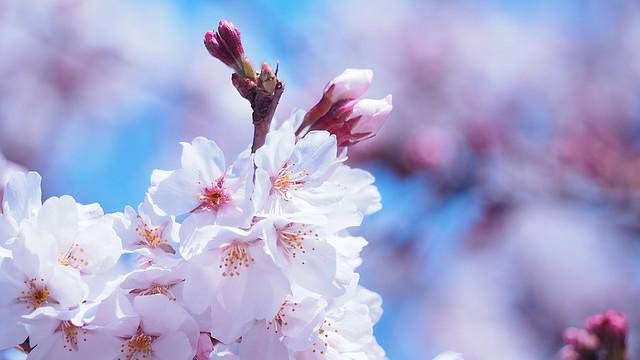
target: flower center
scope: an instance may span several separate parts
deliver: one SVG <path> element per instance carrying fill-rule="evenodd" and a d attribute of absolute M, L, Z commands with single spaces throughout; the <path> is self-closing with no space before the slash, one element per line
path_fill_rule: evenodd
<path fill-rule="evenodd" d="M 34 310 L 50 302 L 50 293 L 47 287 L 44 283 L 44 279 L 32 279 L 24 282 L 27 287 L 27 290 L 21 291 L 21 295 L 15 301 L 20 304 L 27 304 L 27 308 Z"/>
<path fill-rule="evenodd" d="M 144 222 L 144 220 L 138 215 L 137 217 L 138 221 L 138 225 L 136 226 L 135 231 L 138 236 L 140 240 L 138 243 L 138 245 L 146 246 L 150 248 L 159 248 L 164 251 L 168 253 L 175 254 L 175 249 L 170 245 L 163 239 L 162 232 L 161 228 L 157 226 L 151 226 Z"/>
<path fill-rule="evenodd" d="M 324 355 L 328 346 L 329 335 L 333 333 L 338 333 L 338 329 L 334 327 L 332 323 L 325 319 L 322 324 L 318 330 L 317 335 L 317 340 L 313 343 L 311 348 L 313 353 L 318 353 Z"/>
<path fill-rule="evenodd" d="M 223 206 L 231 201 L 230 195 L 225 191 L 224 186 L 224 178 L 220 177 L 215 184 L 203 188 L 201 192 L 197 197 L 197 198 L 200 203 L 192 212 L 202 210 L 217 211 Z"/>
<path fill-rule="evenodd" d="M 162 295 L 166 296 L 169 300 L 174 301 L 176 300 L 176 296 L 173 294 L 172 289 L 174 286 L 180 283 L 185 280 L 179 280 L 165 285 L 155 284 L 151 285 L 149 288 L 143 289 L 134 289 L 130 291 L 130 294 L 133 294 L 137 296 Z"/>
<path fill-rule="evenodd" d="M 273 330 L 277 335 L 281 330 L 282 328 L 288 325 L 287 316 L 288 311 L 295 312 L 298 305 L 296 302 L 292 303 L 287 300 L 285 300 L 280 309 L 276 315 L 272 320 L 267 320 L 266 326 L 267 330 Z"/>
<path fill-rule="evenodd" d="M 319 238 L 319 234 L 311 229 L 307 229 L 305 224 L 300 224 L 290 223 L 278 230 L 278 240 L 277 244 L 279 249 L 289 258 L 294 259 L 300 254 L 304 255 L 308 251 L 305 247 L 305 239 L 310 237 Z M 310 251 L 315 251 L 316 247 L 312 247 Z M 303 260 L 302 264 L 306 263 Z"/>
<path fill-rule="evenodd" d="M 220 259 L 221 263 L 219 267 L 222 271 L 222 277 L 229 277 L 240 276 L 242 268 L 249 268 L 255 261 L 249 252 L 249 248 L 250 244 L 239 241 L 233 241 L 233 242 L 222 247 L 222 254 Z"/>
<path fill-rule="evenodd" d="M 78 351 L 78 336 L 81 335 L 86 336 L 88 331 L 74 325 L 69 321 L 62 321 L 56 330 L 56 332 L 63 332 L 64 337 L 64 341 L 63 348 L 69 351 Z M 81 340 L 86 341 L 86 337 Z"/>
<path fill-rule="evenodd" d="M 76 269 L 80 269 L 89 265 L 88 260 L 84 256 L 85 249 L 77 243 L 73 243 L 66 252 L 62 253 L 58 259 L 58 263 L 64 266 L 72 267 Z"/>
<path fill-rule="evenodd" d="M 271 190 L 271 194 L 277 193 L 284 199 L 289 201 L 290 197 L 289 192 L 293 190 L 298 190 L 302 188 L 305 183 L 304 179 L 308 174 L 307 170 L 303 170 L 296 172 L 291 171 L 291 168 L 296 164 L 287 164 L 282 167 L 278 173 L 278 175 L 271 178 L 272 185 Z"/>
<path fill-rule="evenodd" d="M 149 359 L 153 351 L 152 346 L 157 337 L 146 334 L 139 328 L 136 334 L 132 337 L 127 340 L 127 342 L 122 344 L 120 349 L 121 357 L 118 357 L 118 360 L 132 360 Z"/>

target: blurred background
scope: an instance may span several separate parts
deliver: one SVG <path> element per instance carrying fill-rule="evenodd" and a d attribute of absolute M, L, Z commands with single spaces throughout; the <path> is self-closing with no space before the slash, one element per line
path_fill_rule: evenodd
<path fill-rule="evenodd" d="M 230 84 L 230 70 L 208 55 L 202 44 L 202 33 L 215 27 L 219 18 L 227 18 L 240 27 L 247 53 L 254 63 L 280 61 L 280 75 L 287 87 L 276 116 L 282 120 L 296 108 L 309 109 L 320 97 L 324 84 L 347 67 L 373 68 L 375 75 L 368 97 L 394 96 L 394 112 L 377 137 L 351 148 L 349 163 L 373 172 L 382 195 L 384 210 L 367 219 L 360 232 L 371 242 L 363 253 L 362 283 L 383 295 L 385 313 L 375 333 L 391 359 L 428 359 L 449 348 L 464 353 L 469 360 L 553 359 L 562 345 L 563 328 L 580 325 L 588 315 L 615 307 L 629 318 L 631 355 L 640 356 L 640 74 L 640 4 L 634 0 L 496 1 L 363 0 L 317 1 L 176 1 L 0 0 L 0 153 L 0 180 L 18 166 L 42 173 L 44 197 L 69 193 L 82 203 L 100 202 L 109 213 L 142 200 L 152 168 L 169 169 L 179 164 L 179 143 L 201 134 L 217 141 L 229 156 L 242 150 L 251 139 L 250 108 Z"/>

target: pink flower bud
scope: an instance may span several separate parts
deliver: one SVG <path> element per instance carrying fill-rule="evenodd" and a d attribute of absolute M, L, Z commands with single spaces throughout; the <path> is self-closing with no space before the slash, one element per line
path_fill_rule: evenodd
<path fill-rule="evenodd" d="M 596 335 L 602 343 L 605 348 L 624 348 L 628 329 L 627 321 L 623 315 L 613 310 L 609 310 L 602 314 L 598 314 L 591 317 L 586 321 L 586 329 Z"/>
<path fill-rule="evenodd" d="M 319 119 L 312 125 L 310 130 L 325 130 L 335 135 L 339 146 L 349 146 L 370 138 L 376 134 L 388 117 L 392 109 L 392 95 L 386 97 L 378 100 L 371 99 L 353 100 L 343 100 L 336 103 L 324 116 Z"/>
<path fill-rule="evenodd" d="M 209 31 L 204 34 L 204 42 L 205 46 L 211 55 L 221 61 L 228 66 L 232 68 L 238 73 L 247 77 L 254 77 L 253 69 L 248 69 L 246 63 L 247 63 L 238 28 L 230 22 L 222 19 L 219 23 L 217 32 Z"/>
<path fill-rule="evenodd" d="M 373 76 L 373 71 L 369 69 L 346 69 L 344 72 L 332 80 L 324 89 L 324 96 L 331 100 L 334 103 L 341 100 L 352 99 L 356 99 L 363 95 L 368 89 L 372 82 Z"/>

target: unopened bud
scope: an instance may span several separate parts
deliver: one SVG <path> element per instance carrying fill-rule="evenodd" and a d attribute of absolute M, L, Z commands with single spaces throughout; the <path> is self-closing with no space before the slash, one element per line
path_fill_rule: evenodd
<path fill-rule="evenodd" d="M 602 314 L 598 314 L 591 317 L 586 321 L 586 329 L 593 333 L 598 337 L 605 348 L 613 349 L 624 348 L 625 346 L 628 329 L 627 321 L 623 315 L 613 310 L 609 310 Z"/>
<path fill-rule="evenodd" d="M 343 100 L 338 102 L 322 117 L 312 125 L 310 130 L 325 130 L 335 135 L 339 146 L 349 146 L 370 138 L 376 135 L 376 134 L 388 117 L 392 109 L 392 95 L 386 97 L 378 100 L 371 99 L 353 100 Z"/>
<path fill-rule="evenodd" d="M 255 74 L 251 66 L 250 62 L 246 59 L 238 28 L 230 22 L 222 19 L 219 23 L 217 32 L 209 31 L 205 33 L 204 40 L 205 46 L 211 55 L 235 70 L 235 72 L 249 78 L 255 79 Z"/>
<path fill-rule="evenodd" d="M 327 84 L 324 91 L 324 95 L 334 103 L 341 100 L 350 99 L 357 99 L 365 93 L 371 85 L 373 77 L 373 71 L 369 69 L 346 69 L 345 71 Z"/>
<path fill-rule="evenodd" d="M 261 87 L 270 94 L 274 93 L 277 83 L 276 75 L 268 64 L 264 63 L 262 65 L 259 80 L 259 86 Z"/>

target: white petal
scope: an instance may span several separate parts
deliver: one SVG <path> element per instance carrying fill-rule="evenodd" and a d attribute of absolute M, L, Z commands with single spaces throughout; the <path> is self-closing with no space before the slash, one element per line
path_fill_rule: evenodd
<path fill-rule="evenodd" d="M 225 165 L 224 154 L 214 141 L 209 140 L 203 137 L 197 137 L 190 143 L 180 143 L 183 147 L 181 162 L 182 168 L 197 170 L 203 180 L 209 184 L 214 182 L 225 173 Z"/>
<path fill-rule="evenodd" d="M 239 350 L 239 355 L 241 359 L 260 359 L 271 360 L 288 359 L 288 350 L 280 340 L 278 335 L 272 329 L 266 330 L 265 321 L 261 321 L 243 335 Z"/>
<path fill-rule="evenodd" d="M 19 221 L 35 215 L 41 207 L 41 178 L 39 174 L 35 172 L 30 172 L 26 174 L 17 171 L 10 179 L 4 190 L 2 206 L 3 206 L 3 213 L 8 215 Z"/>
<path fill-rule="evenodd" d="M 64 251 L 72 246 L 78 227 L 79 217 L 77 204 L 73 198 L 67 195 L 60 197 L 53 197 L 46 200 L 38 214 L 38 227 L 42 230 L 54 236 L 58 244 L 58 248 Z"/>
<path fill-rule="evenodd" d="M 83 273 L 96 274 L 108 270 L 115 265 L 122 253 L 122 245 L 120 240 L 112 228 L 103 222 L 97 222 L 92 225 L 81 230 L 77 235 L 76 242 L 82 250 L 77 256 L 82 258 L 87 262 L 80 266 Z"/>
<path fill-rule="evenodd" d="M 328 172 L 338 166 L 336 138 L 325 131 L 311 131 L 305 135 L 305 137 L 298 142 L 292 155 L 291 160 L 295 165 L 295 170 L 306 170 L 309 174 L 304 181 L 323 181 L 329 176 Z"/>
<path fill-rule="evenodd" d="M 152 345 L 153 351 L 153 359 L 162 360 L 191 360 L 195 354 L 195 350 L 190 343 L 189 340 L 185 334 L 181 332 L 168 332 L 159 337 Z"/>
<path fill-rule="evenodd" d="M 52 298 L 59 302 L 60 306 L 66 308 L 76 306 L 86 300 L 89 292 L 86 284 L 82 280 L 79 273 L 73 268 L 61 266 L 55 266 L 54 269 L 53 274 L 48 283 L 48 285 Z"/>
<path fill-rule="evenodd" d="M 269 133 L 266 138 L 265 143 L 261 148 L 256 151 L 254 160 L 257 167 L 265 171 L 270 175 L 276 175 L 282 167 L 290 158 L 295 145 L 295 134 L 290 131 L 275 131 Z"/>
<path fill-rule="evenodd" d="M 198 204 L 197 196 L 199 195 L 202 189 L 206 184 L 199 183 L 200 179 L 197 170 L 193 169 L 180 169 L 175 171 L 167 178 L 158 184 L 156 188 L 152 191 L 151 196 L 154 202 L 161 210 L 170 215 L 178 216 L 189 212 L 195 208 Z"/>

